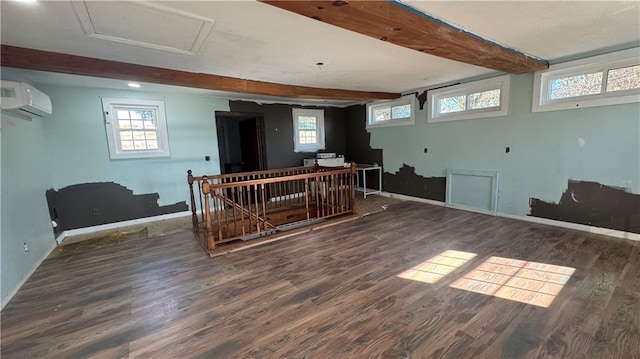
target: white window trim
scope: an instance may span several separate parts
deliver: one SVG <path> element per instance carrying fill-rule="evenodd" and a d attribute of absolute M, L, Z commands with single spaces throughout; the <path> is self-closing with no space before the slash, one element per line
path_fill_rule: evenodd
<path fill-rule="evenodd" d="M 325 149 L 325 139 L 324 116 L 324 110 L 307 109 L 293 108 L 292 111 L 293 119 L 294 141 L 294 152 L 315 152 Z M 299 144 L 298 125 L 298 116 L 312 116 L 316 117 L 317 123 L 317 137 L 318 143 L 314 144 Z"/>
<path fill-rule="evenodd" d="M 510 75 L 505 75 L 497 77 L 462 84 L 435 90 L 429 91 L 427 104 L 428 108 L 427 119 L 427 123 L 432 123 L 461 120 L 504 116 L 508 115 L 510 79 Z M 459 111 L 459 112 L 440 114 L 438 108 L 439 100 L 443 98 L 466 95 L 474 93 L 487 91 L 500 89 L 500 106 L 488 108 Z"/>
<path fill-rule="evenodd" d="M 546 70 L 536 72 L 534 78 L 534 92 L 532 106 L 532 112 L 539 112 L 622 104 L 627 103 L 640 102 L 640 89 L 606 92 L 607 70 L 640 64 L 640 48 L 630 49 L 563 63 L 552 65 Z M 603 82 L 601 94 L 588 95 L 558 99 L 549 99 L 551 80 L 561 77 L 565 77 L 585 73 L 603 72 Z"/>
<path fill-rule="evenodd" d="M 367 104 L 367 122 L 366 129 L 383 127 L 402 126 L 411 125 L 415 124 L 416 99 L 414 94 L 404 96 L 397 100 L 389 101 L 379 101 Z M 399 119 L 394 119 L 386 121 L 374 122 L 373 117 L 373 111 L 379 108 L 400 106 L 409 104 L 411 106 L 410 117 Z"/>
<path fill-rule="evenodd" d="M 125 159 L 144 158 L 169 157 L 170 154 L 164 101 L 156 100 L 124 99 L 116 98 L 102 98 L 103 109 L 110 159 Z M 158 145 L 158 150 L 147 150 L 123 151 L 120 146 L 120 141 L 118 127 L 118 121 L 116 117 L 116 112 L 112 109 L 119 106 L 151 108 L 156 110 L 156 130 Z"/>

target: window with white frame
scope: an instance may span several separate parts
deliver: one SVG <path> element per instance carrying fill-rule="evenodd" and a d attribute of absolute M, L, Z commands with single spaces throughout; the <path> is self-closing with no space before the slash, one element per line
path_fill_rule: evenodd
<path fill-rule="evenodd" d="M 537 112 L 599 106 L 636 102 L 640 102 L 640 48 L 626 50 L 564 63 L 550 66 L 547 70 L 536 72 L 534 79 L 534 94 L 532 111 Z"/>
<path fill-rule="evenodd" d="M 510 81 L 509 75 L 471 82 L 435 90 L 429 91 L 428 96 L 428 122 L 436 122 L 491 117 L 504 116 L 508 114 L 509 89 Z"/>
<path fill-rule="evenodd" d="M 367 128 L 392 126 L 411 125 L 415 123 L 415 119 L 414 115 L 415 111 L 415 94 L 405 96 L 400 99 L 392 101 L 377 102 L 371 103 L 367 105 Z"/>
<path fill-rule="evenodd" d="M 121 159 L 155 157 L 165 157 L 170 156 L 164 102 L 155 100 L 102 98 L 109 151 L 111 159 Z"/>
<path fill-rule="evenodd" d="M 325 149 L 324 110 L 301 109 L 293 108 L 293 115 L 294 141 L 294 152 L 314 152 Z"/>

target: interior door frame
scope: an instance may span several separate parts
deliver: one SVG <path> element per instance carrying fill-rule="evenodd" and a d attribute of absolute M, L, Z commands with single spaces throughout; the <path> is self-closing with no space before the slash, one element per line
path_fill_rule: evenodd
<path fill-rule="evenodd" d="M 251 112 L 218 111 L 217 111 L 215 111 L 216 125 L 217 126 L 218 116 L 235 118 L 239 121 L 245 119 L 255 118 L 256 122 L 257 139 L 258 143 L 257 146 L 258 150 L 259 170 L 266 170 L 267 166 L 266 139 L 264 115 L 263 113 Z M 223 166 L 221 162 L 219 166 Z"/>

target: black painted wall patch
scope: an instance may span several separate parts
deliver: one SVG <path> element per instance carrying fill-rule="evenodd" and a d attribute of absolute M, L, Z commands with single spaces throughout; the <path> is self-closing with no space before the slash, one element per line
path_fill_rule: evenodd
<path fill-rule="evenodd" d="M 578 181 L 569 180 L 567 189 L 562 195 L 558 203 L 551 203 L 535 198 L 530 199 L 531 216 L 618 230 L 627 232 L 640 233 L 640 194 L 632 194 L 621 188 L 604 185 L 596 182 Z"/>
<path fill-rule="evenodd" d="M 54 232 L 59 233 L 65 230 L 80 228 L 128 220 L 184 211 L 188 210 L 186 202 L 179 202 L 171 205 L 163 206 L 158 205 L 159 194 L 155 193 L 135 195 L 132 191 L 121 185 L 113 182 L 101 182 L 99 183 L 87 183 L 68 186 L 58 190 L 50 189 L 46 191 L 46 195 L 52 220 L 59 223 Z"/>

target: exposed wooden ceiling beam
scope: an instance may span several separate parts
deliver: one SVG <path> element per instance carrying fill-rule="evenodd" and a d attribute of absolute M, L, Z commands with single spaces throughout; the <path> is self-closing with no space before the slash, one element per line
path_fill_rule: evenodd
<path fill-rule="evenodd" d="M 546 61 L 531 57 L 512 49 L 504 47 L 452 26 L 407 6 L 393 1 L 282 1 L 260 0 L 264 3 L 365 35 L 418 51 L 445 58 L 483 67 L 516 74 L 531 72 L 548 68 Z"/>
<path fill-rule="evenodd" d="M 216 75 L 175 70 L 85 57 L 10 46 L 2 44 L 0 56 L 0 66 L 78 75 L 180 86 L 232 92 L 295 98 L 338 100 L 375 100 L 400 98 L 401 94 L 394 93 L 357 91 L 338 89 L 319 88 L 264 82 Z"/>

